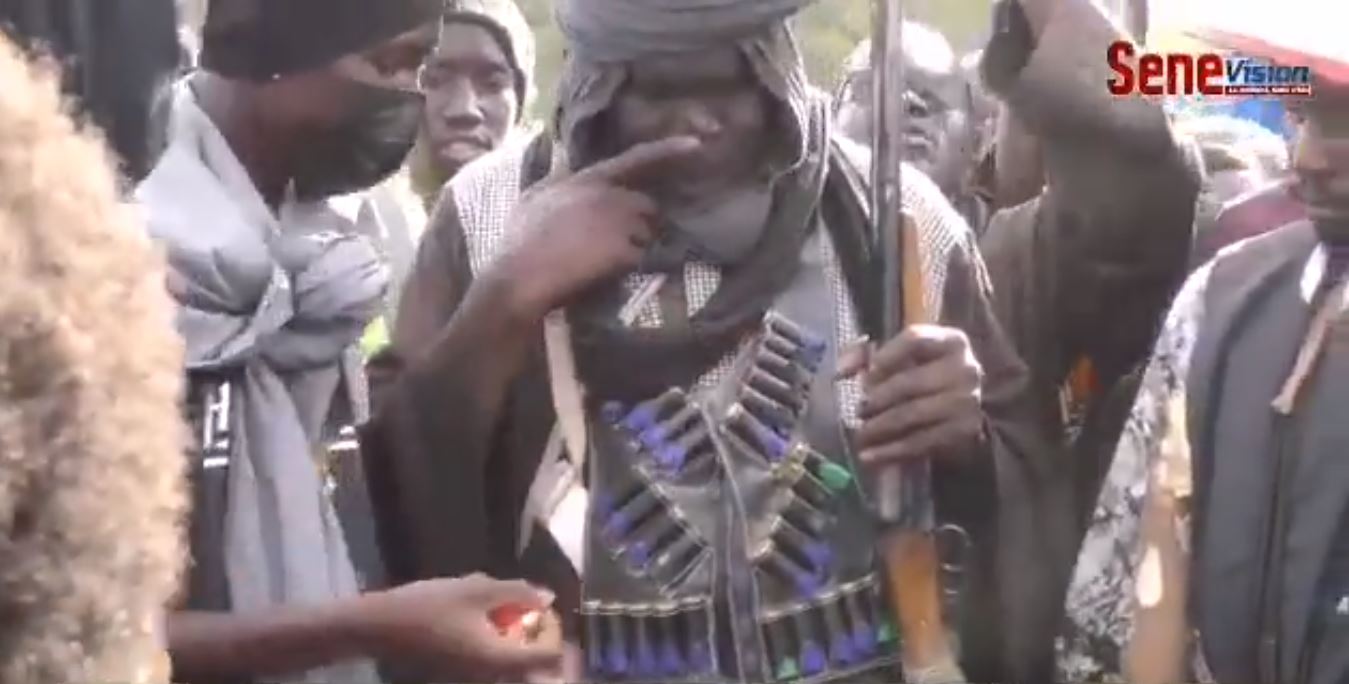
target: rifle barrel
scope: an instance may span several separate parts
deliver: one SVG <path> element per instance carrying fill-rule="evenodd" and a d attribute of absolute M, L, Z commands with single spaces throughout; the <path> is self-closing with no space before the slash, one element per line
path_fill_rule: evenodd
<path fill-rule="evenodd" d="M 902 139 L 905 83 L 902 61 L 903 0 L 873 0 L 872 72 L 873 76 L 872 205 L 881 306 L 883 342 L 895 338 L 905 326 L 933 322 L 925 304 L 921 252 L 916 226 L 906 218 L 902 200 Z M 940 567 L 934 533 L 935 526 L 929 464 L 922 462 L 913 465 L 884 467 L 877 475 L 875 498 L 877 516 L 882 527 L 878 548 L 887 578 L 892 615 L 899 624 L 903 638 L 902 657 L 906 681 L 922 684 L 947 684 L 964 681 L 949 643 L 941 608 Z"/>

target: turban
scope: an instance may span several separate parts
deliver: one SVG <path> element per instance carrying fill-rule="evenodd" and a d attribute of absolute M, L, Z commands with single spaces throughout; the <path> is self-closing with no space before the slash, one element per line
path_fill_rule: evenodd
<path fill-rule="evenodd" d="M 691 52 L 737 42 L 761 32 L 767 27 L 779 24 L 808 4 L 811 0 L 558 0 L 556 7 L 558 24 L 573 54 L 587 61 L 602 63 L 625 62 L 644 55 Z"/>
<path fill-rule="evenodd" d="M 567 57 L 559 84 L 559 98 L 555 128 L 574 167 L 594 162 L 595 137 L 603 133 L 595 124 L 597 115 L 609 107 L 626 78 L 627 63 L 642 58 L 734 47 L 745 57 L 761 84 L 787 112 L 789 130 L 782 132 L 799 161 L 805 150 L 812 95 L 801 56 L 787 19 L 811 0 L 559 0 L 556 6 L 558 21 L 566 39 Z"/>
<path fill-rule="evenodd" d="M 201 63 L 207 69 L 231 78 L 262 80 L 324 66 L 346 55 L 360 52 L 436 19 L 441 5 L 440 0 L 211 0 L 203 32 Z"/>

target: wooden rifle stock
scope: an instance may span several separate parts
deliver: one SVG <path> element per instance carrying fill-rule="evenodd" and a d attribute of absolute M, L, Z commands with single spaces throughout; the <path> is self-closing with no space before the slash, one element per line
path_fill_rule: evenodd
<path fill-rule="evenodd" d="M 905 677 L 910 684 L 949 684 L 966 681 L 954 658 L 942 612 L 940 562 L 936 546 L 933 506 L 930 490 L 930 468 L 926 462 L 889 467 L 882 474 L 880 496 L 893 497 L 894 507 L 880 501 L 882 529 L 879 549 L 885 566 L 892 615 L 900 626 Z M 905 218 L 902 223 L 902 277 L 905 326 L 933 323 L 924 300 L 925 286 L 921 263 L 918 232 L 912 221 Z"/>
<path fill-rule="evenodd" d="M 892 617 L 900 628 L 905 681 L 915 684 L 950 684 L 965 681 L 951 648 L 942 614 L 940 565 L 937 551 L 929 463 L 923 462 L 883 468 L 877 475 L 874 497 L 881 530 L 877 549 L 884 564 Z M 902 126 L 904 114 L 904 83 L 901 54 L 903 12 L 902 0 L 874 0 L 872 53 L 873 93 L 875 110 L 872 151 L 872 208 L 875 227 L 875 255 L 879 273 L 882 343 L 896 337 L 906 326 L 934 322 L 923 298 L 927 289 L 922 270 L 921 246 L 916 226 L 904 215 L 902 197 Z"/>
<path fill-rule="evenodd" d="M 1162 444 L 1160 461 L 1149 475 L 1150 481 L 1142 512 L 1141 542 L 1143 555 L 1136 577 L 1136 616 L 1134 632 L 1125 652 L 1125 673 L 1129 681 L 1138 684 L 1171 684 L 1186 680 L 1186 660 L 1191 637 L 1187 611 L 1189 560 L 1187 541 L 1182 534 L 1180 522 L 1186 519 L 1192 491 L 1190 449 L 1185 423 L 1186 417 L 1184 398 L 1176 398 L 1169 405 L 1169 424 Z"/>

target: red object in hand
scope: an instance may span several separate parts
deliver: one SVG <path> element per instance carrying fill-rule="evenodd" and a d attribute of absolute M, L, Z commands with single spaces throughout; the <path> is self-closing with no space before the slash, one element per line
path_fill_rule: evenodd
<path fill-rule="evenodd" d="M 516 605 L 509 605 L 496 608 L 490 611 L 488 615 L 489 619 L 502 634 L 521 633 L 527 640 L 535 637 L 541 625 L 542 616 L 539 610 L 526 609 Z"/>

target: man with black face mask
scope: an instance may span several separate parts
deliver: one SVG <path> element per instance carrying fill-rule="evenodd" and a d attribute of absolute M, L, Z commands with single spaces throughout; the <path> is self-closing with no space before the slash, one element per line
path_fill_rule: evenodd
<path fill-rule="evenodd" d="M 432 679 L 517 679 L 557 663 L 557 648 L 517 643 L 498 634 L 487 615 L 498 608 L 544 608 L 551 597 L 525 584 L 477 578 L 438 581 L 362 595 L 343 531 L 328 500 L 326 448 L 336 426 L 364 420 L 364 382 L 355 341 L 381 305 L 388 277 L 372 245 L 326 199 L 371 186 L 399 167 L 414 140 L 422 106 L 415 75 L 434 38 L 436 2 L 412 0 L 216 0 L 210 4 L 201 59 L 204 70 L 190 77 L 176 92 L 168 150 L 137 192 L 153 235 L 166 249 L 187 359 L 187 410 L 194 432 L 189 466 L 195 497 L 190 528 L 192 567 L 183 599 L 167 620 L 167 637 L 177 680 L 377 681 L 373 657 L 425 667 Z"/>
<path fill-rule="evenodd" d="M 926 25 L 911 21 L 904 24 L 902 49 L 904 65 L 906 116 L 903 134 L 905 159 L 931 178 L 962 214 L 976 234 L 981 234 L 988 218 L 987 204 L 971 193 L 969 183 L 979 145 L 973 88 L 948 41 L 941 33 Z M 874 113 L 871 60 L 872 46 L 869 40 L 858 45 L 845 64 L 846 76 L 835 102 L 840 131 L 849 139 L 863 146 L 869 146 L 872 136 Z"/>

